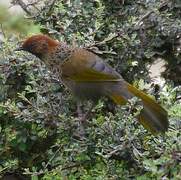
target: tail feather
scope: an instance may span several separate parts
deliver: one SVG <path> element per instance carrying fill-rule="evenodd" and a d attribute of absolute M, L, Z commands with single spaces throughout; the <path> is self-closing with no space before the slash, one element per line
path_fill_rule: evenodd
<path fill-rule="evenodd" d="M 142 100 L 143 104 L 143 109 L 138 117 L 139 122 L 143 125 L 145 129 L 149 130 L 152 134 L 156 134 L 160 132 L 164 132 L 167 131 L 169 123 L 168 122 L 168 118 L 167 111 L 162 107 L 154 100 L 143 92 L 139 90 L 131 85 L 127 83 L 127 92 L 128 96 L 127 97 L 133 96 L 137 96 L 138 97 Z M 121 93 L 121 91 L 120 90 L 120 94 L 116 94 L 112 93 L 110 97 L 116 104 L 125 104 L 125 103 L 127 100 L 126 96 Z"/>

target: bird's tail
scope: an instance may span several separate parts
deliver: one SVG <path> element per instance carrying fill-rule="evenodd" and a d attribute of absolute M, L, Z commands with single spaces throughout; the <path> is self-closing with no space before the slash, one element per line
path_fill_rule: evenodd
<path fill-rule="evenodd" d="M 126 82 L 127 89 L 126 93 L 124 90 L 124 95 L 121 91 L 118 93 L 112 93 L 110 96 L 111 99 L 117 104 L 125 104 L 129 98 L 136 96 L 142 100 L 143 104 L 143 110 L 141 110 L 140 114 L 138 117 L 139 122 L 148 130 L 153 134 L 156 134 L 160 132 L 164 132 L 167 131 L 169 123 L 168 124 L 168 120 L 167 111 L 162 107 L 154 100 L 143 92 L 139 90 L 131 85 L 127 83 Z M 125 97 L 130 97 L 128 98 Z"/>

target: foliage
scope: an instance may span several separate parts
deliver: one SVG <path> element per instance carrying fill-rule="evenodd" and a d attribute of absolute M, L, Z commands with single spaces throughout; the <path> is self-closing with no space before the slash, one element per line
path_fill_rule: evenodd
<path fill-rule="evenodd" d="M 13 33 L 16 34 L 25 35 L 30 33 L 39 33 L 39 27 L 38 25 L 34 25 L 32 21 L 27 21 L 21 14 L 14 16 L 13 17 L 12 13 L 8 12 L 8 8 L 3 6 L 0 6 L 0 24 L 2 27 L 4 35 L 9 35 Z"/>
<path fill-rule="evenodd" d="M 89 121 L 85 129 L 85 137 L 81 139 L 77 135 L 78 118 L 76 112 L 76 104 L 74 99 L 45 67 L 40 61 L 30 54 L 14 51 L 18 37 L 14 36 L 3 40 L 0 44 L 0 163 L 0 176 L 14 174 L 20 179 L 126 179 L 179 179 L 181 174 L 179 165 L 181 158 L 181 140 L 180 129 L 181 109 L 179 97 L 180 87 L 170 83 L 166 85 L 159 93 L 158 99 L 169 112 L 170 129 L 164 136 L 155 137 L 143 129 L 135 119 L 136 112 L 130 113 L 133 105 L 139 110 L 134 101 L 122 107 L 116 107 L 106 99 L 102 100 L 94 107 Z M 48 33 L 60 40 L 65 40 L 73 45 L 76 43 L 97 52 L 108 61 L 130 81 L 138 78 L 142 73 L 147 62 L 155 58 L 157 50 L 170 39 L 173 47 L 178 33 L 171 33 L 171 29 L 179 31 L 177 11 L 179 2 L 170 2 L 159 10 L 160 2 L 156 1 L 141 1 L 137 2 L 127 1 L 120 5 L 121 1 L 86 1 L 75 1 L 58 1 L 52 6 L 43 6 L 41 11 L 33 14 L 33 21 L 41 26 L 41 31 Z M 143 21 L 144 26 L 138 23 L 138 27 L 147 28 L 152 21 L 156 26 L 146 31 L 146 42 L 143 47 L 140 38 L 140 30 L 134 30 L 135 24 L 147 11 L 154 8 L 154 12 Z M 159 31 L 158 26 L 167 28 L 166 33 L 169 27 L 170 31 L 162 40 L 158 39 L 163 35 L 163 31 Z M 90 102 L 84 104 L 84 112 L 90 108 Z M 179 51 L 174 51 L 174 57 L 180 56 Z M 137 83 L 145 88 L 144 78 L 142 83 Z M 147 89 L 151 89 L 150 85 Z"/>

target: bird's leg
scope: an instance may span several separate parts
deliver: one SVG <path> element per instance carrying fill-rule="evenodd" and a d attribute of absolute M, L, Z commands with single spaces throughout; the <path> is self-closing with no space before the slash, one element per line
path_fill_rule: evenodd
<path fill-rule="evenodd" d="M 94 101 L 92 104 L 91 102 L 91 105 L 87 112 L 82 116 L 82 120 L 81 120 L 83 124 L 86 124 L 87 123 L 87 119 L 88 119 L 91 113 L 91 112 L 95 105 Z"/>
<path fill-rule="evenodd" d="M 87 112 L 85 113 L 84 114 L 82 108 L 82 104 L 83 103 L 79 102 L 77 104 L 77 111 L 78 117 L 83 124 L 86 124 L 88 118 L 92 110 L 95 105 L 94 101 L 92 104 L 91 102 L 91 105 Z"/>
<path fill-rule="evenodd" d="M 74 135 L 75 137 L 81 140 L 83 140 L 83 139 L 85 136 L 85 127 L 88 121 L 87 120 L 90 115 L 91 112 L 95 104 L 96 103 L 92 103 L 91 106 L 85 114 L 83 113 L 82 108 L 82 104 L 83 103 L 79 102 L 77 104 L 78 123 L 78 125 L 77 130 Z"/>
<path fill-rule="evenodd" d="M 77 104 L 77 112 L 78 118 L 82 119 L 81 118 L 83 117 L 82 104 L 83 103 L 79 102 Z"/>
<path fill-rule="evenodd" d="M 78 122 L 77 121 L 78 125 L 77 123 L 77 129 L 75 133 L 74 132 L 74 137 L 79 139 L 82 140 L 84 138 L 85 134 L 85 130 L 84 126 L 82 122 L 83 122 L 82 119 L 84 115 L 83 116 L 82 103 L 80 102 L 81 101 L 77 102 L 77 108 Z"/>

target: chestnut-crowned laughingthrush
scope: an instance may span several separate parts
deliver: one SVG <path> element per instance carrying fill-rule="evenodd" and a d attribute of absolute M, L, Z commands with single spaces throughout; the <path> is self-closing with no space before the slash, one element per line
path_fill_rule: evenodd
<path fill-rule="evenodd" d="M 143 108 L 138 116 L 138 121 L 148 130 L 155 134 L 159 132 L 165 132 L 168 128 L 168 121 L 167 112 L 158 103 L 143 92 L 134 87 L 124 80 L 120 74 L 114 69 L 105 62 L 100 57 L 93 53 L 85 49 L 81 48 L 77 48 L 69 47 L 64 43 L 56 41 L 45 35 L 34 35 L 23 42 L 22 46 L 18 49 L 21 50 L 28 51 L 42 60 L 46 65 L 64 84 L 75 96 L 81 99 L 89 100 L 94 100 L 98 99 L 102 96 L 106 96 L 110 98 L 117 104 L 124 104 L 130 99 L 135 96 L 139 97 L 142 102 Z"/>

